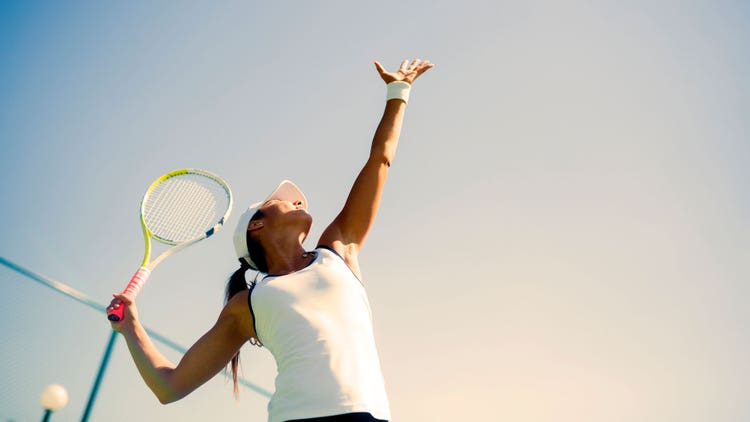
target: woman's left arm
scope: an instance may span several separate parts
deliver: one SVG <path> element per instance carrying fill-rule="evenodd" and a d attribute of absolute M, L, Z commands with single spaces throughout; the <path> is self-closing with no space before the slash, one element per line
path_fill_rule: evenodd
<path fill-rule="evenodd" d="M 387 100 L 384 112 L 373 139 L 369 157 L 354 183 L 342 210 L 322 235 L 319 244 L 333 247 L 344 259 L 359 277 L 357 258 L 358 253 L 375 219 L 391 163 L 395 155 L 401 131 L 406 105 L 405 98 L 401 97 Z M 415 79 L 434 65 L 428 61 L 415 60 L 410 63 L 405 60 L 397 72 L 388 72 L 376 61 L 375 65 L 382 79 L 388 84 L 392 82 L 404 82 L 408 84 L 407 93 Z"/>
<path fill-rule="evenodd" d="M 215 325 L 188 350 L 176 366 L 159 352 L 138 320 L 136 307 L 130 298 L 124 295 L 115 295 L 117 302 L 127 305 L 122 322 L 112 324 L 112 328 L 123 334 L 134 362 L 143 379 L 163 405 L 181 399 L 210 379 L 225 367 L 242 345 L 254 335 L 250 314 L 247 310 L 247 296 L 239 294 L 232 298 L 222 311 Z"/>

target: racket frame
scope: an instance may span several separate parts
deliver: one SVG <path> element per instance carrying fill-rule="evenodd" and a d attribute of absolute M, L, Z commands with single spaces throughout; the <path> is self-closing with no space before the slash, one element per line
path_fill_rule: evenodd
<path fill-rule="evenodd" d="M 184 248 L 209 237 L 222 227 L 227 220 L 231 212 L 233 205 L 233 196 L 228 184 L 220 177 L 204 170 L 189 168 L 185 168 L 172 171 L 161 176 L 150 185 L 143 197 L 140 208 L 140 220 L 144 234 L 145 246 L 144 258 L 141 266 L 151 270 L 168 256 Z M 195 238 L 181 242 L 176 242 L 172 240 L 163 238 L 153 233 L 148 227 L 144 218 L 146 204 L 149 197 L 155 188 L 168 179 L 187 174 L 195 174 L 206 177 L 213 180 L 226 189 L 228 199 L 228 203 L 226 212 L 218 221 L 215 225 L 201 235 Z M 165 251 L 149 263 L 152 248 L 151 243 L 151 238 L 165 244 L 172 245 L 173 247 Z"/>
<path fill-rule="evenodd" d="M 211 236 L 222 227 L 229 217 L 233 206 L 233 196 L 229 185 L 220 177 L 204 170 L 191 168 L 183 168 L 166 173 L 155 180 L 147 189 L 141 201 L 140 210 L 140 220 L 144 238 L 144 256 L 140 267 L 133 276 L 123 292 L 134 299 L 147 280 L 154 268 L 161 262 L 170 255 Z M 216 224 L 200 235 L 192 239 L 178 242 L 158 236 L 149 229 L 144 217 L 146 204 L 151 194 L 157 186 L 171 178 L 187 174 L 194 174 L 206 177 L 213 180 L 226 190 L 228 201 L 226 211 Z M 151 261 L 152 244 L 151 239 L 173 246 L 161 253 L 158 257 Z M 110 321 L 117 322 L 122 319 L 122 306 L 107 313 Z"/>

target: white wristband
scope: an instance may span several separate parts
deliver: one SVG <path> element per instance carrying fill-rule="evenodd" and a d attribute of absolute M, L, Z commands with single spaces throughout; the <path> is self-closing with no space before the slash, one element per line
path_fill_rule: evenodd
<path fill-rule="evenodd" d="M 395 81 L 387 84 L 387 96 L 386 101 L 393 99 L 399 99 L 405 102 L 403 103 L 408 103 L 411 85 L 409 83 L 401 81 Z"/>

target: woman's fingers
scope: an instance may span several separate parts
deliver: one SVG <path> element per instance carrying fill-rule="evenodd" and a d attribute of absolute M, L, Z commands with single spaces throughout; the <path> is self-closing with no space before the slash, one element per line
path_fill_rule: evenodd
<path fill-rule="evenodd" d="M 111 302 L 108 309 L 116 309 L 123 305 L 129 306 L 133 303 L 132 299 L 126 295 L 121 293 L 112 294 L 114 298 Z"/>
<path fill-rule="evenodd" d="M 112 309 L 116 309 L 120 307 L 121 301 L 118 299 L 113 299 L 107 308 L 108 310 Z"/>
<path fill-rule="evenodd" d="M 408 59 L 403 61 L 398 71 L 394 73 L 389 72 L 377 61 L 374 62 L 376 68 L 381 76 L 387 83 L 398 80 L 402 80 L 410 83 L 417 77 L 435 65 L 428 61 L 430 60 L 413 59 L 410 63 Z"/>
<path fill-rule="evenodd" d="M 409 63 L 408 60 L 404 60 L 401 65 L 399 69 L 399 71 L 404 72 L 402 73 L 407 73 L 407 67 Z"/>
<path fill-rule="evenodd" d="M 418 75 L 419 75 L 423 73 L 427 70 L 435 66 L 427 60 L 424 60 L 416 69 Z"/>
<path fill-rule="evenodd" d="M 133 299 L 129 296 L 123 293 L 117 293 L 113 295 L 117 301 L 118 300 L 122 303 L 126 305 L 130 305 L 133 303 Z"/>
<path fill-rule="evenodd" d="M 386 73 L 386 71 L 381 64 L 377 61 L 374 62 L 374 63 L 377 70 L 380 74 Z"/>

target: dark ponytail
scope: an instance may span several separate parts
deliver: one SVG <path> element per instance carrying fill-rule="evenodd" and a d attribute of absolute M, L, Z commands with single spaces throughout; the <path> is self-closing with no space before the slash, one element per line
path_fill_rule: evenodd
<path fill-rule="evenodd" d="M 256 268 L 251 267 L 244 258 L 239 258 L 240 268 L 231 275 L 226 285 L 225 292 L 225 305 L 238 293 L 248 290 L 248 286 L 245 276 L 247 270 L 251 269 L 268 274 L 268 269 L 263 248 L 260 242 L 252 237 L 250 231 L 247 231 L 246 240 L 249 253 L 252 260 Z M 240 351 L 238 350 L 231 360 L 230 365 L 233 379 L 235 399 L 239 397 L 238 374 Z M 256 220 L 261 218 L 265 215 L 259 209 L 252 217 L 250 221 Z M 250 339 L 251 344 L 262 346 L 262 343 L 256 339 Z"/>
<path fill-rule="evenodd" d="M 225 292 L 225 306 L 229 301 L 236 294 L 249 289 L 245 278 L 245 273 L 250 267 L 244 259 L 240 259 L 240 268 L 231 275 L 226 285 Z M 239 351 L 232 357 L 230 365 L 234 387 L 234 394 L 235 398 L 239 398 L 238 372 L 240 352 Z"/>
<path fill-rule="evenodd" d="M 244 259 L 240 259 L 240 268 L 231 275 L 226 285 L 225 292 L 225 306 L 233 296 L 242 291 L 249 289 L 245 277 L 246 271 L 251 268 L 245 261 Z"/>

